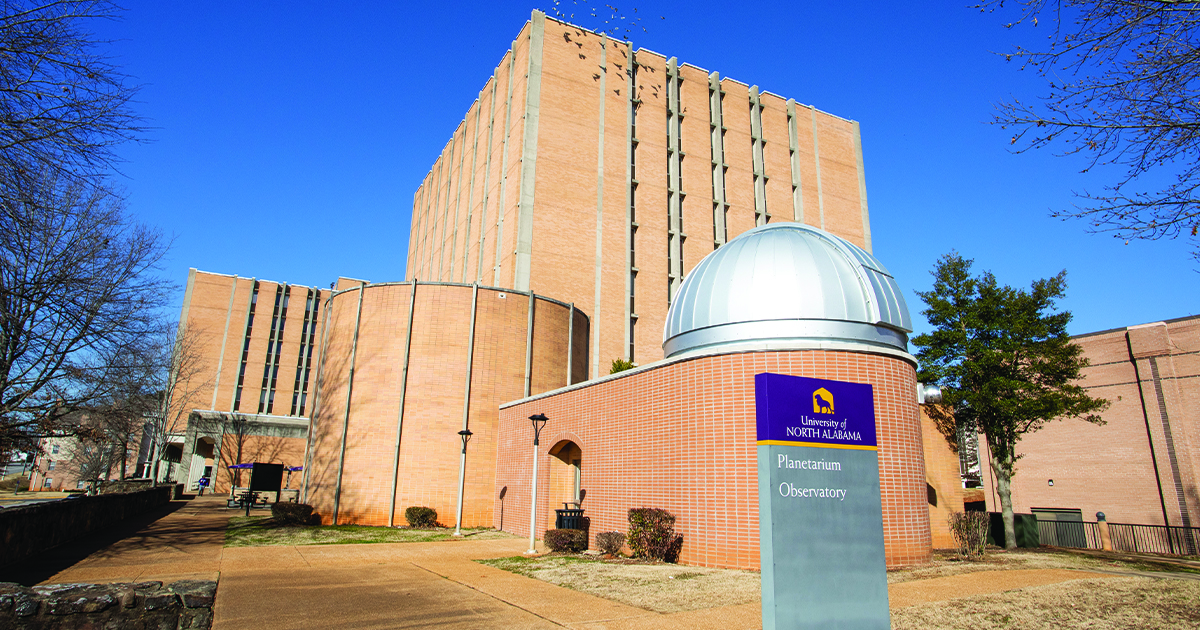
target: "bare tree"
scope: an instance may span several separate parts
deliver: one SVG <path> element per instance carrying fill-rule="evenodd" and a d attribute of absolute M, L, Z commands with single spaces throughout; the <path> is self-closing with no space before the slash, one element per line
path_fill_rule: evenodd
<path fill-rule="evenodd" d="M 0 179 L 6 180 L 0 195 L 8 195 L 27 186 L 23 181 L 51 172 L 61 179 L 96 183 L 114 162 L 113 146 L 136 137 L 141 133 L 140 120 L 128 106 L 137 89 L 103 56 L 95 51 L 100 43 L 86 26 L 95 19 L 113 19 L 120 9 L 107 0 L 0 0 Z"/>
<path fill-rule="evenodd" d="M 1172 239 L 1182 236 L 1193 239 L 1193 255 L 1200 262 L 1200 160 L 1200 2 L 1176 0 L 1019 0 L 1020 18 L 1007 26 L 1023 24 L 1049 30 L 1047 45 L 1037 50 L 1019 47 L 1005 56 L 1047 79 L 1048 92 L 1034 103 L 1017 100 L 1001 104 L 995 121 L 1015 131 L 1011 141 L 1021 152 L 1055 145 L 1065 155 L 1078 154 L 1089 160 L 1085 172 L 1096 166 L 1114 166 L 1124 171 L 1101 191 L 1076 193 L 1079 201 L 1073 209 L 1056 212 L 1055 216 L 1087 220 L 1093 231 L 1106 232 L 1123 239 Z M 988 0 L 979 8 L 993 10 L 1002 8 L 1003 0 Z"/>
<path fill-rule="evenodd" d="M 200 392 L 211 388 L 215 372 L 204 364 L 200 346 L 204 332 L 180 323 L 174 331 L 161 335 L 157 345 L 153 389 L 156 393 L 156 403 L 154 413 L 148 419 L 147 429 L 151 443 L 150 455 L 153 462 L 152 478 L 157 480 L 160 466 L 166 455 L 170 435 L 185 432 L 189 415 Z"/>
<path fill-rule="evenodd" d="M 127 220 L 121 200 L 102 188 L 60 178 L 45 172 L 15 197 L 0 198 L 0 441 L 13 441 L 33 435 L 58 435 L 71 429 L 60 422 L 68 413 L 110 399 L 147 368 L 145 345 L 162 326 L 156 315 L 166 300 L 172 285 L 153 275 L 167 247 L 156 231 Z"/>

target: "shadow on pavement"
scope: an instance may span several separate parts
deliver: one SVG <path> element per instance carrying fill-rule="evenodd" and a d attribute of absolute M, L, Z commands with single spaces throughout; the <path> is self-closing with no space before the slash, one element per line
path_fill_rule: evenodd
<path fill-rule="evenodd" d="M 187 501 L 175 500 L 112 526 L 84 534 L 68 542 L 25 559 L 0 568 L 0 582 L 13 582 L 26 586 L 33 586 L 76 564 L 103 549 L 126 539 L 133 539 L 135 547 L 139 538 L 144 539 L 138 532 L 160 519 L 188 505 Z M 174 534 L 169 531 L 155 532 L 156 537 Z"/>

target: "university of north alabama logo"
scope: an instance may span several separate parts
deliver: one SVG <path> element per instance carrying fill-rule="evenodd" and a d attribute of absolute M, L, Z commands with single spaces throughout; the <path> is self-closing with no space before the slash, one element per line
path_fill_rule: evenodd
<path fill-rule="evenodd" d="M 834 414 L 834 400 L 832 395 L 826 388 L 819 388 L 813 392 L 813 409 L 814 413 Z"/>

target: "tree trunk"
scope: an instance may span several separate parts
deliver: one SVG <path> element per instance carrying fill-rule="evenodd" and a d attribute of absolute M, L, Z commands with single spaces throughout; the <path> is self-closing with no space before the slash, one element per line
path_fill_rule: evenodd
<path fill-rule="evenodd" d="M 996 480 L 995 489 L 1000 501 L 1003 526 L 1004 530 L 1004 547 L 1011 550 L 1017 547 L 1015 536 L 1015 522 L 1011 496 L 1011 472 L 1013 461 L 1004 462 L 995 454 L 995 450 L 989 440 L 989 461 Z"/>

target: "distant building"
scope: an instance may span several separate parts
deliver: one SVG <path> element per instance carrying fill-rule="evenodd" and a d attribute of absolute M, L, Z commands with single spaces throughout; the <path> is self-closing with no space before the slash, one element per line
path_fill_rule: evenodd
<path fill-rule="evenodd" d="M 1097 512 L 1104 512 L 1109 522 L 1200 527 L 1200 315 L 1075 336 L 1090 362 L 1082 383 L 1092 396 L 1108 399 L 1112 406 L 1102 414 L 1105 424 L 1096 425 L 1077 420 L 1055 421 L 1024 437 L 1018 445 L 1019 458 L 1012 486 L 1014 510 L 1024 513 L 1037 512 L 1042 518 L 1095 520 Z M 994 475 L 986 464 L 982 469 L 987 509 L 999 511 Z M 981 458 L 987 462 L 987 445 L 981 438 Z"/>

